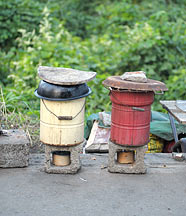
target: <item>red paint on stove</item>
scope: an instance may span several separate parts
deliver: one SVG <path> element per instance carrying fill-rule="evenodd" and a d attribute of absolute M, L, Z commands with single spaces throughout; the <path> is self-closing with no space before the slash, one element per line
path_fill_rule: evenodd
<path fill-rule="evenodd" d="M 151 105 L 154 100 L 154 92 L 151 91 L 147 92 L 138 92 L 120 91 L 116 91 L 112 90 L 110 96 L 112 103 L 111 129 L 111 133 L 110 137 L 111 141 L 117 144 L 128 146 L 141 146 L 146 145 L 149 141 L 150 120 L 151 118 Z M 141 111 L 135 109 L 138 107 Z"/>

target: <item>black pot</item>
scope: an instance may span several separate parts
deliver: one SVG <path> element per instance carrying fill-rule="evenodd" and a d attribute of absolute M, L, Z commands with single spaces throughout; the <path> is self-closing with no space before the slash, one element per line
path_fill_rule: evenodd
<path fill-rule="evenodd" d="M 40 81 L 38 89 L 35 90 L 34 94 L 41 99 L 57 101 L 61 101 L 78 99 L 84 97 L 88 96 L 91 92 L 91 90 L 87 85 L 86 83 L 77 85 L 68 86 L 64 85 L 60 85 L 52 84 L 42 80 L 43 81 Z"/>

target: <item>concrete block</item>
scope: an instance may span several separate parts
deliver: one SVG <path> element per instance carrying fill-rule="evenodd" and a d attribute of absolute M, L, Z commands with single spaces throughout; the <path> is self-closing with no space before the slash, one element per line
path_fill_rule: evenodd
<path fill-rule="evenodd" d="M 81 167 L 80 156 L 80 152 L 82 151 L 84 143 L 87 141 L 85 140 L 84 142 L 78 145 L 72 146 L 59 146 L 49 145 L 45 145 L 45 172 L 53 174 L 74 174 L 78 172 L 78 171 Z M 57 166 L 53 165 L 52 160 L 52 152 L 54 152 L 55 151 L 69 151 L 70 153 L 70 164 L 66 166 Z"/>
<path fill-rule="evenodd" d="M 29 158 L 29 148 L 30 146 L 29 141 L 24 131 L 19 129 L 15 129 L 17 130 L 11 130 L 3 131 L 3 135 L 0 135 L 0 167 L 3 168 L 11 168 L 22 167 L 26 167 L 28 166 Z"/>
<path fill-rule="evenodd" d="M 128 147 L 116 144 L 112 143 L 114 142 L 109 141 L 109 150 L 108 167 L 108 171 L 113 173 L 117 173 L 136 174 L 142 174 L 146 173 L 146 167 L 144 162 L 144 158 L 146 150 L 146 146 L 136 147 Z M 115 156 L 118 151 L 122 151 L 123 150 L 135 151 L 135 162 L 131 164 L 121 164 L 116 161 Z"/>

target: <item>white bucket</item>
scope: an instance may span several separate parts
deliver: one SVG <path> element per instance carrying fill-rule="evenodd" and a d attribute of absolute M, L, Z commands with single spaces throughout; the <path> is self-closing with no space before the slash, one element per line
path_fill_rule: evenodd
<path fill-rule="evenodd" d="M 84 140 L 84 120 L 85 102 L 85 98 L 80 98 L 80 99 L 65 101 L 52 101 L 41 99 L 40 102 L 40 139 L 44 144 L 64 146 L 70 146 L 82 143 Z M 68 119 L 69 120 L 64 120 L 64 119 Z M 58 120 L 61 119 L 63 120 Z"/>

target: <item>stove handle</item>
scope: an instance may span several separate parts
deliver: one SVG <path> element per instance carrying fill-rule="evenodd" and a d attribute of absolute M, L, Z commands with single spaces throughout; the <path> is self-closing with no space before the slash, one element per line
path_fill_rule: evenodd
<path fill-rule="evenodd" d="M 164 93 L 162 90 L 158 90 L 161 92 L 159 92 L 155 90 L 153 90 L 154 94 L 159 95 L 165 94 Z"/>
<path fill-rule="evenodd" d="M 112 97 L 122 105 L 127 106 L 128 106 L 128 104 L 122 103 L 120 101 L 113 93 L 112 88 L 108 87 L 110 88 L 110 94 L 112 94 Z M 146 110 L 144 108 L 136 107 L 132 107 L 132 110 L 139 111 L 145 112 L 144 111 Z"/>
<path fill-rule="evenodd" d="M 58 116 L 50 110 L 49 109 L 46 105 L 43 99 L 42 100 L 42 101 L 44 105 L 47 110 L 48 111 L 55 116 L 57 116 L 55 117 L 59 119 L 57 120 L 73 120 L 74 119 L 81 113 L 85 106 L 85 101 L 82 107 L 78 113 L 74 116 Z"/>
<path fill-rule="evenodd" d="M 136 107 L 132 107 L 133 110 L 140 111 L 144 112 L 146 110 L 144 108 Z"/>

